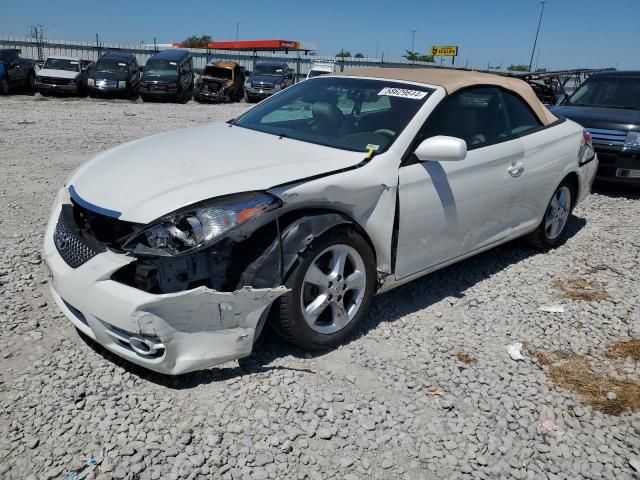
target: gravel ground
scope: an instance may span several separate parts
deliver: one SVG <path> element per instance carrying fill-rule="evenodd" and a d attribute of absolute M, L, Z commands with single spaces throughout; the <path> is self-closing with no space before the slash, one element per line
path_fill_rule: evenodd
<path fill-rule="evenodd" d="M 102 463 L 85 478 L 143 479 L 178 478 L 266 479 L 514 478 L 519 479 L 640 478 L 632 465 L 640 466 L 640 414 L 605 415 L 586 404 L 578 394 L 553 385 L 535 353 L 541 351 L 585 355 L 597 372 L 632 382 L 640 382 L 640 366 L 629 359 L 615 361 L 603 355 L 609 342 L 640 337 L 639 297 L 640 195 L 634 191 L 595 193 L 575 212 L 567 244 L 543 255 L 515 241 L 376 298 L 368 318 L 351 341 L 338 349 L 311 355 L 289 346 L 267 331 L 260 339 L 251 358 L 177 378 L 166 378 L 129 366 L 82 340 L 52 303 L 39 254 L 44 228 L 56 190 L 76 166 L 101 150 L 144 135 L 233 117 L 247 106 L 147 104 L 124 101 L 53 99 L 16 95 L 0 99 L 0 478 L 33 479 L 62 478 L 91 458 Z M 598 284 L 611 296 L 608 300 L 582 301 L 565 298 L 557 283 L 579 279 Z M 512 361 L 504 347 L 514 342 L 524 342 L 524 361 Z M 538 311 L 542 305 L 563 305 L 563 314 Z"/>

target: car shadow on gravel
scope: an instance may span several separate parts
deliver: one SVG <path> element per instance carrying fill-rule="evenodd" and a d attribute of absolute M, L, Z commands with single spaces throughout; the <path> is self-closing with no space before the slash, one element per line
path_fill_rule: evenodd
<path fill-rule="evenodd" d="M 603 182 L 595 182 L 591 191 L 594 193 L 614 198 L 622 198 L 632 200 L 640 200 L 640 185 L 620 184 L 615 184 Z"/>
<path fill-rule="evenodd" d="M 487 251 L 453 265 L 442 269 L 374 298 L 369 315 L 346 343 L 349 343 L 367 335 L 369 331 L 374 330 L 382 323 L 395 321 L 405 316 L 426 308 L 446 298 L 464 299 L 466 290 L 506 268 L 541 252 L 517 240 Z M 284 357 L 309 358 L 322 356 L 332 350 L 309 352 L 291 345 L 278 337 L 271 329 L 265 328 L 255 345 L 251 356 L 238 360 L 238 365 L 234 367 L 216 367 L 177 376 L 170 376 L 157 373 L 138 366 L 113 354 L 80 332 L 78 332 L 85 342 L 96 352 L 141 379 L 172 389 L 191 389 L 200 385 L 213 383 L 274 370 L 285 370 L 303 372 L 311 374 L 317 373 L 310 369 L 269 365 L 276 360 Z M 568 226 L 568 239 L 576 235 L 586 224 L 585 219 L 574 215 Z M 518 290 L 518 285 L 514 285 L 514 290 Z"/>

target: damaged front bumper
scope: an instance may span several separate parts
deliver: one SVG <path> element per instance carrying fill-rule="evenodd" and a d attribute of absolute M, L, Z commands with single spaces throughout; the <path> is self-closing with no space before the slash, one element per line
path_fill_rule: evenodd
<path fill-rule="evenodd" d="M 203 286 L 175 293 L 152 294 L 111 279 L 114 273 L 135 260 L 132 256 L 121 254 L 108 250 L 98 254 L 76 268 L 70 267 L 60 254 L 54 242 L 54 231 L 63 201 L 57 201 L 45 233 L 44 258 L 50 272 L 50 285 L 53 297 L 62 311 L 76 328 L 114 353 L 136 364 L 164 374 L 176 375 L 205 368 L 249 355 L 252 349 L 254 338 L 273 301 L 288 291 L 285 287 L 253 289 L 248 287 L 232 292 L 221 292 Z"/>

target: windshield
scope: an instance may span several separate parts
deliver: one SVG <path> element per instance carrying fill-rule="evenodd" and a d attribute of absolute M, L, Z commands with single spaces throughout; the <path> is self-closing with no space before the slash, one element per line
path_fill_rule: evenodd
<path fill-rule="evenodd" d="M 346 78 L 323 77 L 299 83 L 260 103 L 239 118 L 234 124 L 243 127 L 275 135 L 346 150 L 365 152 L 372 150 L 382 152 L 390 146 L 433 91 L 426 87 L 388 81 Z"/>
<path fill-rule="evenodd" d="M 127 73 L 128 71 L 126 62 L 119 61 L 115 60 L 106 59 L 102 59 L 97 62 L 95 70 L 96 72 L 105 73 Z"/>
<path fill-rule="evenodd" d="M 600 76 L 591 78 L 581 85 L 571 97 L 565 102 L 569 105 L 597 107 L 603 107 L 640 110 L 640 77 L 624 76 Z"/>
<path fill-rule="evenodd" d="M 176 77 L 178 67 L 176 62 L 161 60 L 149 60 L 146 64 L 144 68 L 144 77 L 152 76 L 159 77 Z"/>
<path fill-rule="evenodd" d="M 315 70 L 310 70 L 309 75 L 308 73 L 308 78 L 311 78 L 319 76 L 328 74 L 330 73 L 329 71 Z"/>
<path fill-rule="evenodd" d="M 48 58 L 43 65 L 43 69 L 50 69 L 70 71 L 76 72 L 80 71 L 79 61 L 66 59 Z"/>
<path fill-rule="evenodd" d="M 233 70 L 229 69 L 211 66 L 206 66 L 203 75 L 206 76 L 224 79 L 233 79 Z"/>
<path fill-rule="evenodd" d="M 276 75 L 280 76 L 284 74 L 283 66 L 279 65 L 265 65 L 257 64 L 254 69 L 253 74 L 258 75 Z"/>

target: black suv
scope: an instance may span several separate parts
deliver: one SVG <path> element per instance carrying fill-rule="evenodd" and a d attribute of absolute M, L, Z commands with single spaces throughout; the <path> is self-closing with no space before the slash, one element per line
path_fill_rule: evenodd
<path fill-rule="evenodd" d="M 22 51 L 14 49 L 0 49 L 0 94 L 5 95 L 9 93 L 9 88 L 19 86 L 26 87 L 33 91 L 35 86 L 35 63 L 31 60 L 21 58 L 19 55 Z"/>
<path fill-rule="evenodd" d="M 137 93 L 140 76 L 140 69 L 135 55 L 123 52 L 110 51 L 104 54 L 97 62 L 88 79 L 88 87 L 91 96 L 101 95 L 102 96 L 123 96 L 134 97 Z"/>
<path fill-rule="evenodd" d="M 146 63 L 140 83 L 139 91 L 143 101 L 156 100 L 171 100 L 184 101 L 189 99 L 193 92 L 194 82 L 193 60 L 190 51 L 173 49 L 160 52 L 152 56 Z"/>
<path fill-rule="evenodd" d="M 599 166 L 596 178 L 603 181 L 640 184 L 640 71 L 622 71 L 618 72 L 604 72 L 592 75 L 569 97 L 561 96 L 557 106 L 551 110 L 555 113 L 578 122 L 590 132 L 593 138 L 593 144 L 598 155 Z"/>
<path fill-rule="evenodd" d="M 244 84 L 246 102 L 250 102 L 263 99 L 293 84 L 293 74 L 286 62 L 266 61 L 256 62 L 254 70 Z"/>

